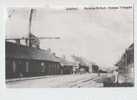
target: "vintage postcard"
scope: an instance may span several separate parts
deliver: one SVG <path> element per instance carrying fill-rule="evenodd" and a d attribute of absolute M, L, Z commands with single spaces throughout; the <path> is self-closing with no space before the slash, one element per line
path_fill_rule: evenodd
<path fill-rule="evenodd" d="M 134 87 L 135 82 L 134 65 L 134 6 L 95 6 L 71 7 L 67 7 L 41 8 L 25 7 L 19 8 L 9 7 L 7 10 L 6 32 L 5 43 L 5 82 L 7 88 L 91 88 L 96 87 L 100 88 L 105 87 Z"/>

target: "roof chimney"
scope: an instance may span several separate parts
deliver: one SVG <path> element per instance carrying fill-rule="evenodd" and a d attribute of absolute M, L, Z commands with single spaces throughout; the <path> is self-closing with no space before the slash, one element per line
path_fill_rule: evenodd
<path fill-rule="evenodd" d="M 46 50 L 49 52 L 51 52 L 51 49 L 49 48 Z"/>
<path fill-rule="evenodd" d="M 15 40 L 17 45 L 20 46 L 20 39 L 17 39 Z"/>

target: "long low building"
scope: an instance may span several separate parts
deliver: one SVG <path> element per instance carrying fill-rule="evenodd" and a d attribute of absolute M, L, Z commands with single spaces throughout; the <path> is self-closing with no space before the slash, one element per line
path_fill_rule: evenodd
<path fill-rule="evenodd" d="M 10 42 L 6 42 L 6 78 L 10 78 L 23 77 L 35 76 L 42 75 L 60 74 L 61 73 L 60 68 L 61 70 L 61 66 L 59 61 L 56 56 L 52 53 L 48 51 L 36 48 L 31 48 L 24 45 L 19 45 L 15 43 Z"/>

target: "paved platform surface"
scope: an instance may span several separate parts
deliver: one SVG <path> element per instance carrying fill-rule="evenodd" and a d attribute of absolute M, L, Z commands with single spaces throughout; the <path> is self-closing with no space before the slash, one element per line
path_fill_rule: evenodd
<path fill-rule="evenodd" d="M 90 74 L 86 73 L 88 74 L 83 74 L 61 75 L 60 75 L 44 76 L 35 78 L 23 79 L 18 79 L 6 82 L 6 87 L 11 88 L 83 88 L 98 87 L 103 87 L 103 84 L 101 83 L 97 83 L 96 80 L 98 79 L 98 75 L 96 74 Z"/>

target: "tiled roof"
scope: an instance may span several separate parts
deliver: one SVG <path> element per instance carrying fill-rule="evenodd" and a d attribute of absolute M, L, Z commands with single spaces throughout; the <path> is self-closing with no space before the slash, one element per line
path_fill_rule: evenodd
<path fill-rule="evenodd" d="M 123 64 L 124 65 L 125 64 L 129 64 L 134 62 L 134 43 L 132 44 L 127 48 L 129 49 L 126 49 L 126 50 L 121 57 L 121 59 L 114 65 L 118 66 L 121 66 Z M 127 63 L 124 62 L 128 61 L 127 62 Z"/>
<path fill-rule="evenodd" d="M 35 48 L 30 48 L 26 46 L 22 45 L 18 46 L 16 43 L 6 42 L 6 58 L 10 58 L 23 59 L 27 59 L 38 60 L 51 61 L 55 62 L 59 62 L 59 61 L 57 57 L 53 55 L 54 54 L 46 50 Z"/>

